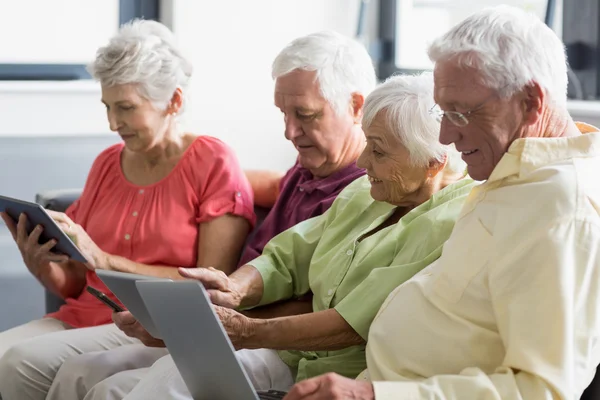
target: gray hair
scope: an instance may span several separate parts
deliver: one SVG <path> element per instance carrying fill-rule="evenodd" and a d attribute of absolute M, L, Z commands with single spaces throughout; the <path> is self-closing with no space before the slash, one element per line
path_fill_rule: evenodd
<path fill-rule="evenodd" d="M 368 128 L 379 113 L 385 112 L 387 125 L 391 134 L 396 136 L 409 152 L 412 164 L 419 166 L 428 166 L 432 160 L 442 161 L 447 156 L 446 170 L 453 172 L 461 172 L 465 170 L 466 164 L 461 158 L 460 154 L 453 145 L 444 145 L 439 142 L 440 126 L 439 118 L 429 112 L 434 105 L 433 94 L 433 75 L 429 72 L 416 75 L 399 75 L 391 77 L 377 87 L 367 98 L 364 106 L 362 123 L 364 128 Z"/>
<path fill-rule="evenodd" d="M 136 19 L 121 26 L 119 32 L 111 38 L 107 45 L 98 49 L 95 60 L 88 65 L 88 70 L 93 77 L 104 85 L 109 86 L 125 84 L 136 84 L 141 96 L 153 102 L 157 108 L 164 109 L 169 103 L 175 91 L 179 87 L 184 93 L 190 82 L 193 70 L 191 63 L 184 57 L 176 45 L 173 33 L 164 25 L 156 21 Z"/>
<path fill-rule="evenodd" d="M 372 61 L 365 48 L 359 42 L 332 31 L 322 31 L 298 38 L 287 45 L 275 59 L 272 65 L 272 78 L 276 79 L 295 70 L 315 71 L 320 88 L 321 95 L 332 107 L 337 114 L 341 115 L 349 109 L 352 93 L 359 93 L 366 97 L 374 87 L 376 83 L 375 73 Z"/>
<path fill-rule="evenodd" d="M 552 103 L 562 106 L 566 105 L 568 77 L 564 45 L 554 32 L 537 17 L 518 8 L 505 5 L 487 8 L 470 16 L 432 43 L 428 50 L 428 55 L 433 62 L 451 59 L 455 60 L 460 67 L 473 67 L 478 69 L 483 78 L 482 84 L 492 89 L 497 89 L 502 97 L 509 97 L 533 82 L 537 82 L 546 92 Z"/>

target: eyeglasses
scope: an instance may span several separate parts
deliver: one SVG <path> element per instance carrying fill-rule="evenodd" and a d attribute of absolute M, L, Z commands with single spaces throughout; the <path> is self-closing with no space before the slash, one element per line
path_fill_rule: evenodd
<path fill-rule="evenodd" d="M 497 95 L 497 93 L 494 93 L 482 102 L 480 105 L 473 109 L 463 113 L 455 111 L 442 111 L 436 103 L 429 111 L 429 114 L 434 116 L 440 123 L 445 116 L 452 124 L 458 127 L 464 127 L 468 125 L 470 121 L 469 121 L 468 117 L 475 112 L 478 111 L 484 107 L 486 103 Z"/>

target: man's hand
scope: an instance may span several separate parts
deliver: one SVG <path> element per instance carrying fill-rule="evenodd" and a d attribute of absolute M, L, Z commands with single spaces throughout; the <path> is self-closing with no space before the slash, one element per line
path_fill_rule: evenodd
<path fill-rule="evenodd" d="M 212 302 L 217 305 L 229 308 L 236 308 L 241 305 L 242 295 L 234 281 L 228 277 L 225 273 L 212 267 L 206 268 L 178 268 L 180 275 L 186 278 L 194 279 L 202 283 L 209 295 Z"/>
<path fill-rule="evenodd" d="M 163 341 L 155 338 L 147 332 L 139 322 L 135 319 L 131 313 L 127 311 L 122 311 L 124 312 L 113 313 L 112 318 L 117 327 L 130 337 L 139 339 L 143 344 L 149 347 L 166 347 Z"/>
<path fill-rule="evenodd" d="M 254 325 L 255 321 L 232 309 L 215 305 L 214 304 L 214 309 L 227 333 L 235 349 L 237 350 L 245 348 L 254 348 L 248 341 L 252 336 L 254 332 Z"/>
<path fill-rule="evenodd" d="M 374 392 L 373 385 L 367 381 L 360 381 L 349 379 L 333 373 L 323 375 L 300 382 L 293 386 L 289 392 L 284 398 L 284 400 L 374 400 Z"/>

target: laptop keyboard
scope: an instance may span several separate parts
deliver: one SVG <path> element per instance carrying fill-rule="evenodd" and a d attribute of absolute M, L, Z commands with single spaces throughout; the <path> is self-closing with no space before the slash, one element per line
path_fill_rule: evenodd
<path fill-rule="evenodd" d="M 286 392 L 275 390 L 269 390 L 267 391 L 258 391 L 257 393 L 259 397 L 259 399 L 264 400 L 280 400 L 284 398 L 286 394 Z"/>

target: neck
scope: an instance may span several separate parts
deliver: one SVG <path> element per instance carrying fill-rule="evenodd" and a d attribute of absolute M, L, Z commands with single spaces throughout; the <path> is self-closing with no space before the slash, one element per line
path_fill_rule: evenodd
<path fill-rule="evenodd" d="M 435 177 L 426 180 L 419 190 L 413 194 L 410 199 L 406 199 L 402 204 L 398 204 L 399 207 L 407 208 L 409 210 L 418 206 L 426 202 L 436 193 L 449 185 L 457 182 L 465 177 L 464 173 L 449 172 L 446 168 L 438 173 Z"/>
<path fill-rule="evenodd" d="M 553 138 L 560 137 L 568 137 L 577 136 L 581 134 L 574 122 L 566 110 L 558 108 L 556 106 L 546 105 L 541 116 L 536 124 L 529 126 L 524 132 L 523 137 Z"/>
<path fill-rule="evenodd" d="M 364 134 L 360 125 L 353 125 L 349 137 L 346 141 L 340 157 L 336 160 L 334 162 L 328 163 L 316 169 L 311 169 L 310 171 L 315 179 L 323 179 L 343 169 L 356 162 L 364 149 L 365 145 Z"/>
<path fill-rule="evenodd" d="M 140 160 L 147 168 L 153 168 L 169 160 L 182 154 L 185 150 L 185 145 L 182 132 L 174 126 L 170 126 L 165 132 L 162 138 L 145 151 L 137 153 Z"/>

